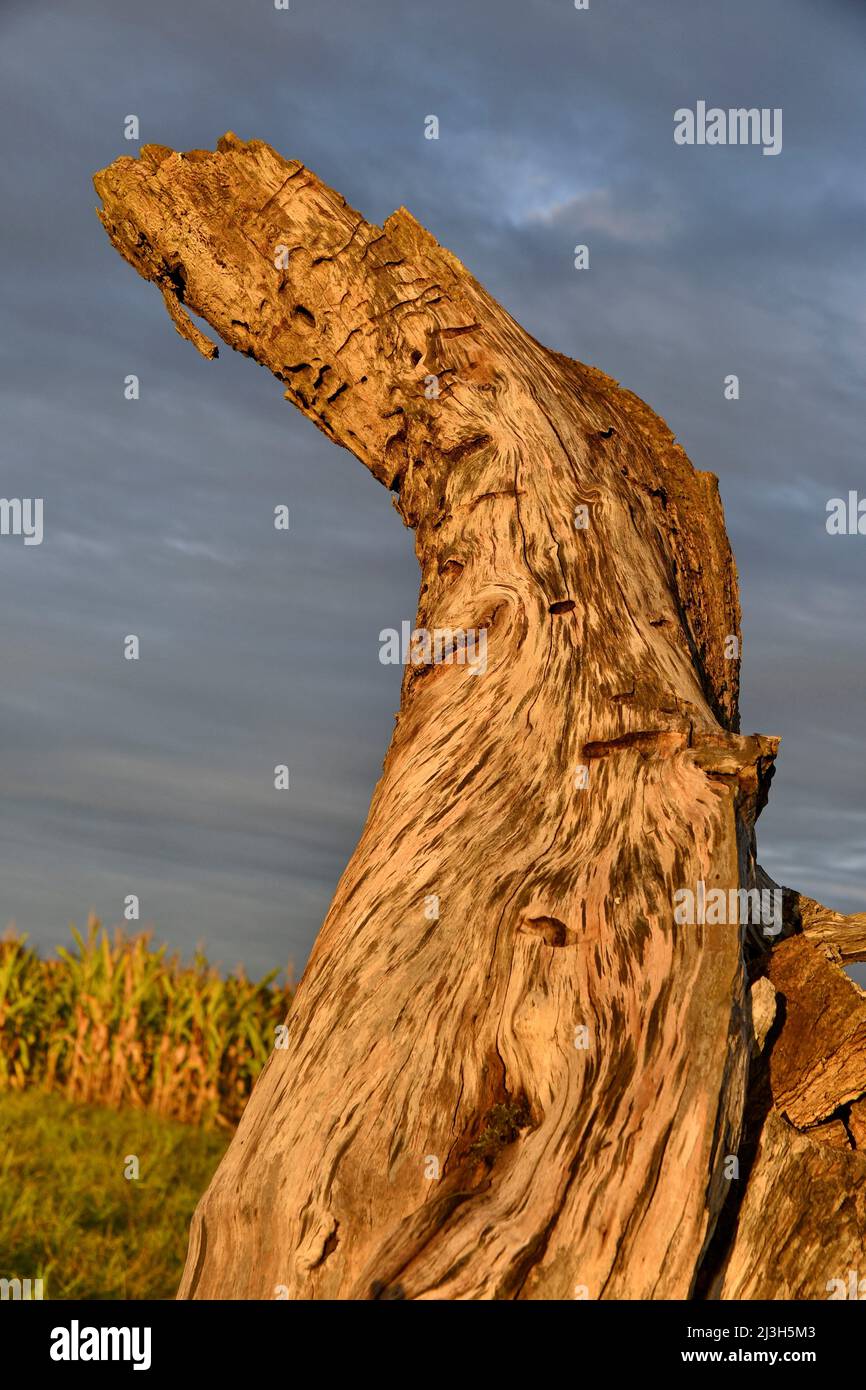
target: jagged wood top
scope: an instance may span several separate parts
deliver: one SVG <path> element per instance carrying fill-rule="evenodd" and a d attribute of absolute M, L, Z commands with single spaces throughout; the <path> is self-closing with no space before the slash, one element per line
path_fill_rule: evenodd
<path fill-rule="evenodd" d="M 384 485 L 399 491 L 404 519 L 416 528 L 432 520 L 449 475 L 487 448 L 508 459 L 528 406 L 540 402 L 555 419 L 557 397 L 567 396 L 576 408 L 590 476 L 601 463 L 620 471 L 625 491 L 639 490 L 662 537 L 682 610 L 682 622 L 649 612 L 646 621 L 667 624 L 695 661 L 714 713 L 727 728 L 738 729 L 739 656 L 726 653 L 725 643 L 741 634 L 736 569 L 727 539 L 716 477 L 695 471 L 670 431 L 649 407 L 606 375 L 538 345 L 404 207 L 392 214 L 381 228 L 367 221 L 298 161 L 287 161 L 262 140 L 242 141 L 229 132 L 218 141 L 216 152 L 143 145 L 139 159 L 120 158 L 93 178 L 103 204 L 99 216 L 116 249 L 141 275 L 159 287 L 177 330 L 209 358 L 218 350 L 189 317 L 187 309 L 206 320 L 227 344 L 264 364 L 286 385 L 286 397 L 332 439 L 353 452 Z M 437 464 L 433 487 L 413 477 L 417 458 Z M 440 396 L 430 399 L 423 388 L 430 374 L 439 378 Z M 533 466 L 545 467 L 544 450 Z"/>

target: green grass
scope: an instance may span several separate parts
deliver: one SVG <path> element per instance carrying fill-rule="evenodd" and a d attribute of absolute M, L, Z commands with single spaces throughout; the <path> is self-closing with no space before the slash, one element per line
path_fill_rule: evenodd
<path fill-rule="evenodd" d="M 189 1224 L 196 1202 L 205 1189 L 229 1140 L 225 1133 L 184 1124 L 143 1111 L 108 1109 L 69 1102 L 56 1094 L 37 1090 L 0 1092 L 0 1278 L 43 1278 L 45 1299 L 167 1299 L 175 1296 L 185 1259 Z M 141 1178 L 132 1181 L 123 1175 L 127 1155 L 138 1155 Z"/>

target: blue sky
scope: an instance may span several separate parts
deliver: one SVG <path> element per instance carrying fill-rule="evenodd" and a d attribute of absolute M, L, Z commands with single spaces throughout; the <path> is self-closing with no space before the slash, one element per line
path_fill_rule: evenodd
<path fill-rule="evenodd" d="M 566 0 L 443 0 L 435 5 L 381 0 L 292 0 L 288 13 L 263 0 L 6 2 L 0 17 L 0 85 L 4 132 L 2 254 L 3 495 L 45 498 L 45 543 L 33 548 L 7 537 L 0 545 L 3 663 L 0 691 L 0 916 L 50 947 L 90 911 L 117 922 L 127 892 L 140 895 L 143 921 L 184 952 L 201 939 L 217 960 L 258 970 L 305 958 L 364 820 L 398 704 L 400 669 L 379 664 L 379 629 L 414 617 L 418 566 L 386 492 L 292 409 L 268 374 L 230 351 L 208 364 L 174 334 L 158 295 L 119 260 L 94 215 L 93 171 L 139 147 L 124 140 L 124 116 L 139 116 L 142 141 L 211 149 L 227 128 L 301 159 L 375 222 L 404 204 L 545 344 L 605 370 L 643 397 L 671 424 L 696 466 L 718 474 L 740 575 L 744 622 L 742 730 L 783 735 L 770 805 L 758 825 L 761 860 L 774 877 L 844 911 L 866 908 L 863 722 L 866 537 L 828 537 L 826 500 L 866 486 L 863 456 L 866 326 L 863 60 L 866 8 L 844 3 L 593 0 L 585 13 Z M 771 159 L 752 147 L 677 147 L 673 111 L 697 103 L 783 108 L 783 152 Z M 290 764 L 291 793 L 273 792 L 273 765 Z M 273 531 L 273 506 L 291 507 L 290 534 Z M 140 635 L 141 661 L 122 660 L 124 634 Z M 573 270 L 574 244 L 590 245 L 590 270 Z M 723 377 L 740 376 L 741 400 L 724 401 Z M 141 400 L 123 400 L 126 374 L 140 376 Z M 426 115 L 439 116 L 440 140 L 424 140 Z"/>

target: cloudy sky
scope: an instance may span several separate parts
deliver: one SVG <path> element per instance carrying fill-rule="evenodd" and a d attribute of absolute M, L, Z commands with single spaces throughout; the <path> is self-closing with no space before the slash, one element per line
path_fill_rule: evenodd
<path fill-rule="evenodd" d="M 3 664 L 0 701 L 0 916 L 50 948 L 91 910 L 113 923 L 132 892 L 159 937 L 186 952 L 199 940 L 226 966 L 242 959 L 252 971 L 304 960 L 363 823 L 398 706 L 400 669 L 378 664 L 378 630 L 414 616 L 418 574 L 410 541 L 381 486 L 293 410 L 266 371 L 230 351 L 208 364 L 173 332 L 158 294 L 116 256 L 94 215 L 93 171 L 139 148 L 124 139 L 124 117 L 139 116 L 142 142 L 210 148 L 227 128 L 302 160 L 376 223 L 403 203 L 545 344 L 607 371 L 644 398 L 671 424 L 696 466 L 718 474 L 741 579 L 744 618 L 743 729 L 783 736 L 772 800 L 759 825 L 762 862 L 774 877 L 846 912 L 866 908 L 864 745 L 866 538 L 826 534 L 826 501 L 866 487 L 864 377 L 866 370 L 865 6 L 840 0 L 592 0 L 586 12 L 566 0 L 293 0 L 287 13 L 268 0 L 2 0 L 0 23 L 3 157 L 2 495 L 45 498 L 44 544 L 0 540 Z M 783 149 L 675 146 L 673 112 L 696 104 L 783 108 Z M 291 507 L 290 534 L 273 531 L 273 506 Z M 273 766 L 291 766 L 290 793 L 273 791 Z M 141 661 L 123 660 L 125 634 L 140 636 Z M 575 244 L 590 245 L 590 270 L 573 270 Z M 140 376 L 141 400 L 123 400 L 126 374 Z M 723 378 L 739 375 L 741 400 L 724 400 Z M 428 114 L 440 118 L 439 141 L 423 138 Z"/>

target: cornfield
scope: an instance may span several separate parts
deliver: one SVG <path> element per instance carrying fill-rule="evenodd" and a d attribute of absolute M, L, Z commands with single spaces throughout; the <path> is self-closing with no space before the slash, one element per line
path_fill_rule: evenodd
<path fill-rule="evenodd" d="M 62 1093 L 69 1100 L 143 1109 L 189 1123 L 230 1128 L 237 1124 L 254 1082 L 274 1044 L 275 1028 L 284 1021 L 292 998 L 292 985 L 277 986 L 275 970 L 255 984 L 240 969 L 223 978 L 199 950 L 187 966 L 163 947 L 153 947 L 150 932 L 128 935 L 118 928 L 112 936 L 92 917 L 85 937 L 73 927 L 74 950 L 58 948 L 57 957 L 44 959 L 11 929 L 0 941 L 0 1090 L 37 1087 Z"/>

